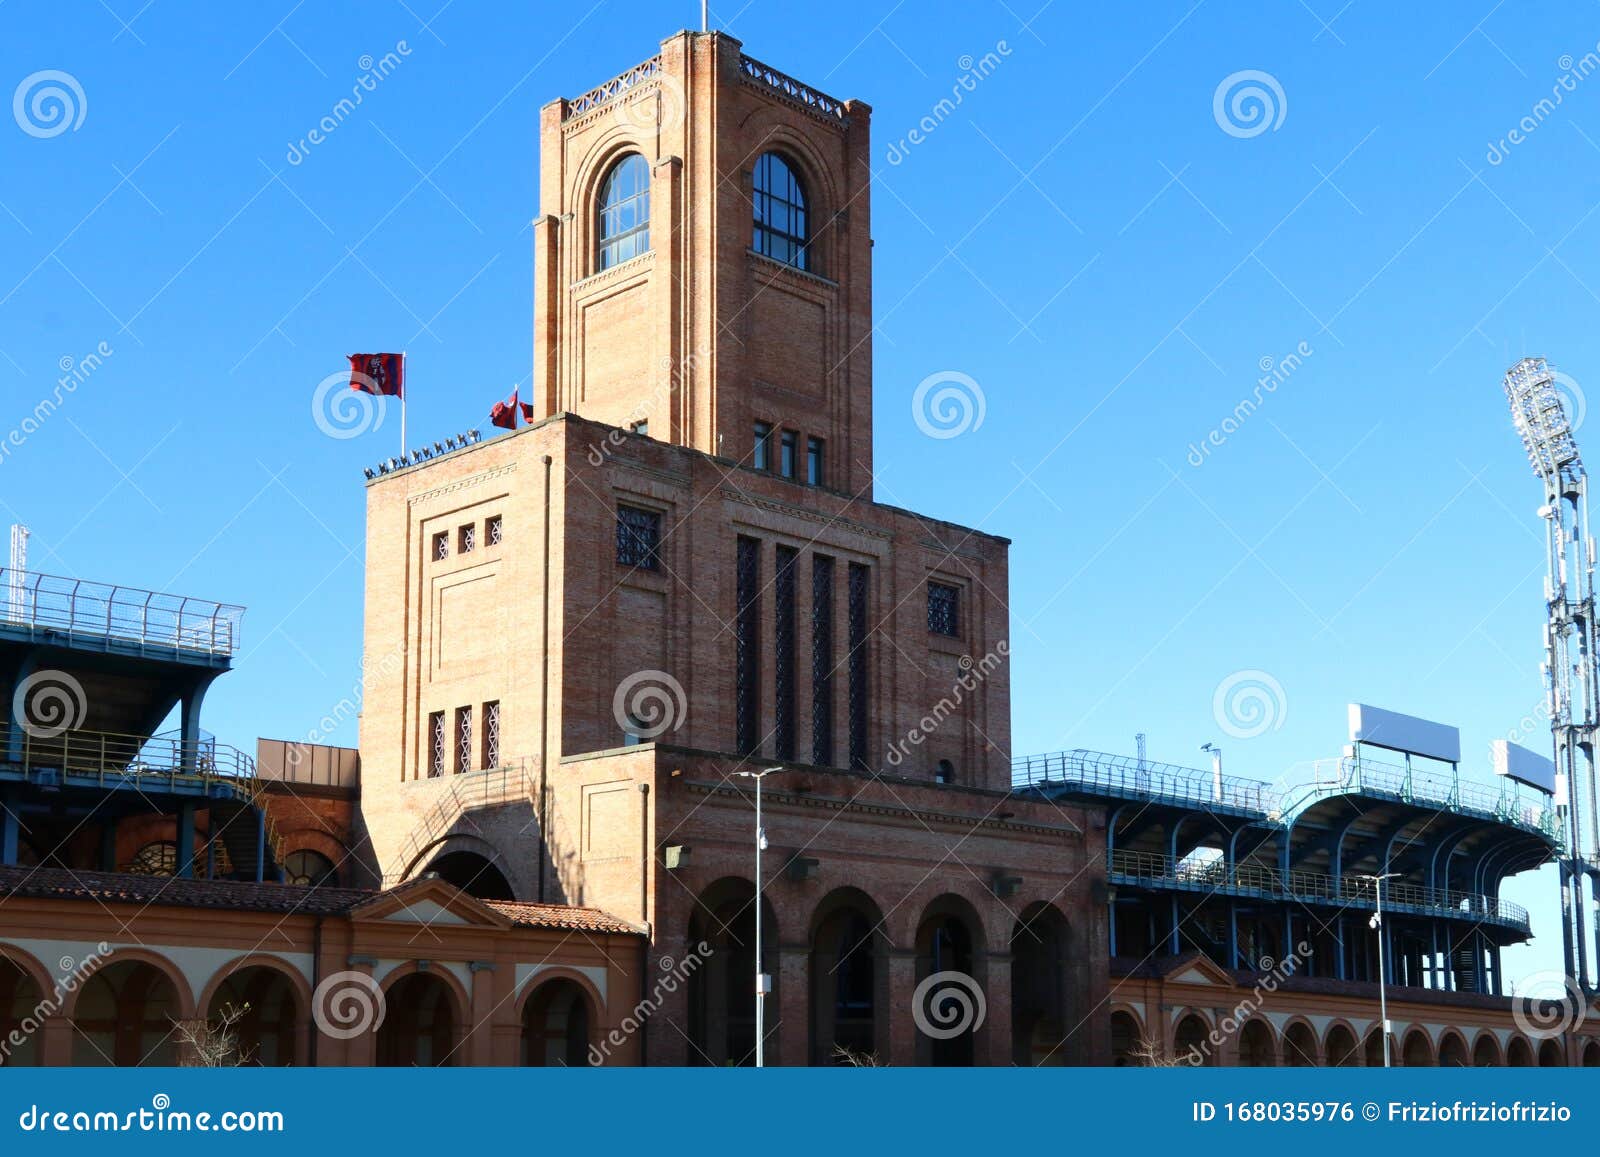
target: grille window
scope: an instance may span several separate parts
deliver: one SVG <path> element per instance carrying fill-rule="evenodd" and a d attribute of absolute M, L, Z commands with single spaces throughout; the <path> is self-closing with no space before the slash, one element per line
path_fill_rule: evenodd
<path fill-rule="evenodd" d="M 483 738 L 482 767 L 487 770 L 500 767 L 500 704 L 497 700 L 483 704 Z"/>
<path fill-rule="evenodd" d="M 502 516 L 495 515 L 486 520 L 485 526 L 487 545 L 492 546 L 499 546 L 503 540 L 503 529 Z"/>
<path fill-rule="evenodd" d="M 436 561 L 441 561 L 447 559 L 449 555 L 449 537 L 448 532 L 442 531 L 434 534 L 432 541 L 432 558 Z"/>
<path fill-rule="evenodd" d="M 656 570 L 660 568 L 659 552 L 661 533 L 661 515 L 657 512 L 620 504 L 617 509 L 616 552 L 617 564 L 648 570 Z"/>
<path fill-rule="evenodd" d="M 473 754 L 473 730 L 472 711 L 470 707 L 459 707 L 456 711 L 456 732 L 455 773 L 460 774 L 471 770 Z"/>
<path fill-rule="evenodd" d="M 833 558 L 823 555 L 813 555 L 812 569 L 812 762 L 819 766 L 831 766 L 833 762 L 833 741 L 834 713 L 832 673 L 834 664 L 833 585 Z"/>
<path fill-rule="evenodd" d="M 927 585 L 927 617 L 928 629 L 931 633 L 952 637 L 959 636 L 959 588 L 930 580 Z"/>
<path fill-rule="evenodd" d="M 438 777 L 444 775 L 446 756 L 445 712 L 432 712 L 429 717 L 429 756 L 428 773 L 429 777 Z"/>
<path fill-rule="evenodd" d="M 759 723 L 760 714 L 760 544 L 756 539 L 740 537 L 737 543 L 736 571 L 735 682 L 736 748 L 741 754 L 755 753 L 760 745 Z"/>
<path fill-rule="evenodd" d="M 476 526 L 474 522 L 460 526 L 458 533 L 458 552 L 463 553 L 471 553 L 476 547 Z"/>

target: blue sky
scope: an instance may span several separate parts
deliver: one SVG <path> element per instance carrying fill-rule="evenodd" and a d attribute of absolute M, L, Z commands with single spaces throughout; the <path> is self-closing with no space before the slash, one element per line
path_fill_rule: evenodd
<path fill-rule="evenodd" d="M 861 3 L 835 9 L 760 0 L 712 9 L 748 52 L 832 94 L 873 105 L 878 498 L 1011 537 L 1015 750 L 1129 749 L 1144 730 L 1154 758 L 1197 764 L 1202 741 L 1220 742 L 1230 771 L 1275 780 L 1298 761 L 1337 755 L 1351 698 L 1461 724 L 1471 774 L 1487 776 L 1485 748 L 1539 706 L 1542 547 L 1538 489 L 1510 426 L 1499 378 L 1522 353 L 1549 355 L 1581 389 L 1600 374 L 1600 75 L 1587 75 L 1600 35 L 1596 6 L 1348 3 Z M 240 668 L 212 692 L 207 723 L 225 742 L 304 734 L 359 677 L 364 466 L 395 450 L 394 424 L 353 439 L 328 438 L 311 419 L 311 392 L 355 348 L 408 349 L 414 441 L 482 424 L 489 404 L 528 376 L 538 106 L 616 75 L 698 14 L 694 3 L 485 5 L 424 0 L 300 6 L 14 0 L 0 8 L 0 97 L 43 69 L 68 73 L 82 92 L 75 129 L 0 119 L 0 424 L 13 429 L 55 385 L 63 359 L 114 351 L 50 419 L 0 459 L 0 516 L 31 526 L 34 569 L 178 590 L 249 606 Z M 985 400 L 981 426 L 931 440 L 913 418 L 917 383 L 948 371 L 968 375 Z M 1249 740 L 1228 736 L 1212 711 L 1217 686 L 1241 670 L 1271 676 L 1273 726 Z M 1273 128 L 1216 114 L 1214 98 L 1226 77 L 1252 70 L 1270 75 Z M 401 60 L 336 130 L 291 163 L 291 148 L 388 52 Z M 1197 467 L 1189 460 L 1271 366 L 1300 349 L 1299 363 Z M 1550 884 L 1512 887 L 1555 945 Z M 952 110 L 935 107 L 989 53 L 994 62 Z"/>

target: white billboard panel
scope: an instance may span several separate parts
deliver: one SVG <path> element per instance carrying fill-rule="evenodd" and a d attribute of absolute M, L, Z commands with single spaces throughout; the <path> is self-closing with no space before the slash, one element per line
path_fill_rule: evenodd
<path fill-rule="evenodd" d="M 1349 740 L 1452 763 L 1460 763 L 1460 734 L 1458 728 L 1362 704 L 1352 704 L 1348 706 Z"/>
<path fill-rule="evenodd" d="M 1491 758 L 1495 774 L 1511 778 L 1546 793 L 1553 794 L 1556 788 L 1556 768 L 1552 759 L 1507 740 L 1499 739 L 1491 741 Z"/>

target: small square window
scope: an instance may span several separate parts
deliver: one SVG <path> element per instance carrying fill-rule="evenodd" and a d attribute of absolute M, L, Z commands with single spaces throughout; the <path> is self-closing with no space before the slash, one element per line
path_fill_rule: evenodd
<path fill-rule="evenodd" d="M 932 633 L 950 637 L 959 636 L 959 588 L 930 580 L 927 585 L 928 600 L 927 609 L 928 630 Z"/>
<path fill-rule="evenodd" d="M 488 546 L 499 546 L 503 540 L 503 529 L 502 516 L 494 515 L 487 519 L 485 525 L 486 540 Z"/>
<path fill-rule="evenodd" d="M 784 430 L 782 434 L 780 452 L 780 474 L 787 479 L 796 477 L 797 436 L 794 431 Z"/>
<path fill-rule="evenodd" d="M 618 564 L 648 570 L 660 569 L 659 551 L 661 536 L 661 516 L 659 512 L 619 504 L 617 511 L 616 542 L 616 559 Z"/>
<path fill-rule="evenodd" d="M 432 538 L 432 558 L 436 561 L 441 561 L 449 558 L 449 536 L 447 531 L 441 531 L 434 534 Z"/>
<path fill-rule="evenodd" d="M 824 457 L 822 439 L 808 436 L 807 443 L 806 476 L 807 485 L 816 486 L 822 486 L 824 481 L 823 461 Z"/>
<path fill-rule="evenodd" d="M 770 424 L 763 422 L 755 422 L 754 427 L 754 438 L 752 464 L 755 469 L 765 471 L 772 470 L 771 440 L 772 436 L 772 428 Z"/>
<path fill-rule="evenodd" d="M 476 547 L 476 523 L 469 523 L 460 527 L 458 531 L 458 553 L 471 553 Z"/>

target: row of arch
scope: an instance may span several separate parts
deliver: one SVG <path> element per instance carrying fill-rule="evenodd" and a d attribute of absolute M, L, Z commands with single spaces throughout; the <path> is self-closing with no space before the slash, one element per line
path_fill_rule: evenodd
<path fill-rule="evenodd" d="M 783 926 L 768 897 L 762 899 L 762 963 L 775 988 L 766 1005 L 767 1050 L 775 1053 L 780 1039 L 796 1032 L 804 1039 L 782 1051 L 796 1064 L 910 1063 L 945 1066 L 993 1062 L 1008 1044 L 1012 1063 L 1065 1065 L 1071 1056 L 1071 936 L 1067 920 L 1056 906 L 1041 902 L 1023 908 L 999 947 L 970 899 L 951 892 L 932 898 L 920 912 L 907 944 L 892 944 L 883 911 L 863 890 L 844 886 L 827 894 L 811 911 L 803 929 Z M 750 979 L 755 970 L 755 893 L 751 881 L 729 876 L 704 889 L 689 920 L 689 943 L 711 948 L 704 967 L 691 976 L 688 997 L 690 1064 L 752 1064 L 756 1030 Z M 917 1026 L 912 1054 L 896 1053 L 892 1029 L 897 1018 L 909 1018 Z M 985 1022 L 1010 1025 L 1011 1040 L 992 1042 L 982 1036 Z M 993 1007 L 995 999 L 1008 1000 L 1007 1017 Z M 785 985 L 803 985 L 804 993 L 783 991 Z M 777 1010 L 785 1006 L 797 1015 L 780 1017 Z"/>
<path fill-rule="evenodd" d="M 1244 1067 L 1380 1067 L 1384 1063 L 1382 1034 L 1374 1027 L 1362 1039 L 1351 1025 L 1340 1020 L 1330 1024 L 1320 1039 L 1312 1024 L 1302 1019 L 1290 1020 L 1279 1033 L 1266 1018 L 1257 1016 L 1245 1021 L 1237 1030 L 1237 1064 Z M 1511 1036 L 1504 1047 L 1493 1031 L 1480 1030 L 1471 1046 L 1462 1031 L 1448 1027 L 1440 1036 L 1437 1047 L 1427 1031 L 1415 1025 L 1391 1039 L 1391 1065 L 1406 1067 L 1560 1067 L 1567 1063 L 1561 1040 L 1552 1037 L 1536 1042 L 1518 1033 Z M 1189 1011 L 1175 1021 L 1169 1050 L 1153 1049 L 1137 1013 L 1120 1008 L 1111 1015 L 1111 1040 L 1114 1065 L 1160 1064 L 1163 1051 L 1177 1064 L 1218 1064 L 1223 1060 L 1213 1042 L 1211 1021 L 1201 1012 Z M 1585 1040 L 1578 1057 L 1584 1067 L 1600 1067 L 1600 1041 Z"/>
<path fill-rule="evenodd" d="M 223 1065 L 278 1066 L 309 1063 L 313 1026 L 310 988 L 297 972 L 266 957 L 243 957 L 224 970 L 197 1002 L 191 999 L 186 982 L 171 964 L 154 953 L 122 948 L 53 1006 L 54 983 L 35 959 L 8 947 L 0 950 L 0 1065 L 28 1066 L 44 1064 L 44 1027 L 50 1018 L 64 1019 L 71 1035 L 70 1063 L 75 1066 L 169 1066 L 191 1061 L 201 1046 L 224 1054 L 217 1059 Z M 376 1031 L 374 1061 L 383 1066 L 441 1066 L 461 1063 L 461 1046 L 472 1029 L 465 991 L 446 973 L 401 968 L 382 985 L 383 1018 Z M 583 978 L 553 971 L 529 984 L 516 1011 L 521 1028 L 521 1065 L 588 1065 L 602 1013 L 596 992 Z M 218 1031 L 231 1010 L 237 1013 L 225 1045 Z"/>

